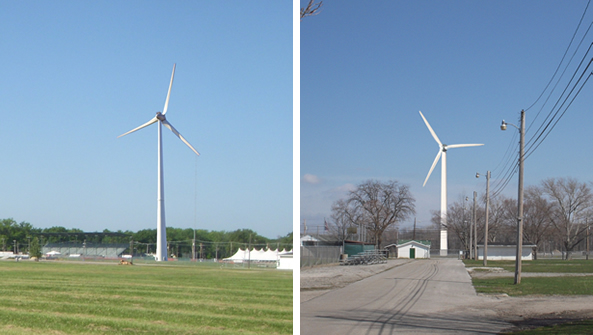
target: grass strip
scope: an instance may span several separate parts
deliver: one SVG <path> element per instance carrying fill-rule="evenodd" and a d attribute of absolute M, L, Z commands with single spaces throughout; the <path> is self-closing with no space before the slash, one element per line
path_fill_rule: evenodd
<path fill-rule="evenodd" d="M 529 335 L 560 335 L 571 334 L 578 335 L 591 334 L 593 330 L 593 320 L 582 320 L 584 321 L 569 322 L 557 325 L 540 327 L 535 329 L 523 330 L 514 332 L 506 333 L 504 334 Z"/>
<path fill-rule="evenodd" d="M 472 280 L 477 293 L 496 294 L 506 293 L 510 296 L 539 295 L 593 295 L 593 280 L 589 277 L 523 277 L 520 285 L 514 285 L 514 278 L 495 278 L 483 279 L 473 278 Z"/>
<path fill-rule="evenodd" d="M 574 260 L 546 259 L 539 259 L 541 260 L 522 261 L 522 266 L 521 268 L 522 272 L 558 273 L 593 273 L 593 260 L 582 260 L 584 259 Z M 494 261 L 488 260 L 488 267 L 500 267 L 507 271 L 511 272 L 515 272 L 515 261 Z M 478 268 L 483 266 L 483 261 L 463 260 L 466 267 L 476 267 Z"/>

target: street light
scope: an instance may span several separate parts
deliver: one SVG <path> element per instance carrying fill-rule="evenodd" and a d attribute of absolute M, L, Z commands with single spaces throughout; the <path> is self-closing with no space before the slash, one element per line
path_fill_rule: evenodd
<path fill-rule="evenodd" d="M 490 171 L 487 171 L 486 177 L 487 181 L 486 198 L 486 211 L 485 228 L 484 239 L 483 262 L 483 266 L 487 266 L 487 257 L 488 235 L 489 213 L 489 191 L 490 179 L 491 175 Z M 480 177 L 480 173 L 476 173 L 476 178 Z M 504 124 L 506 130 L 506 125 L 503 120 L 503 126 Z M 502 125 L 501 128 L 502 130 Z M 477 235 L 476 238 L 477 240 Z M 477 259 L 477 254 L 476 257 Z"/>
<path fill-rule="evenodd" d="M 525 117 L 525 111 L 521 110 L 520 127 L 513 124 L 507 123 L 503 120 L 501 126 L 501 130 L 506 130 L 507 124 L 511 125 L 518 129 L 520 133 L 520 147 L 519 164 L 518 197 L 517 234 L 517 243 L 514 284 L 520 284 L 521 280 L 521 259 L 522 253 L 523 231 L 523 179 L 524 157 Z"/>

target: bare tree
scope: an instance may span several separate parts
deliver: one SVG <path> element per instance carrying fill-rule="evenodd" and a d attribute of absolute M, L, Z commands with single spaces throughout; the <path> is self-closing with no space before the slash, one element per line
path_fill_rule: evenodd
<path fill-rule="evenodd" d="M 390 226 L 395 226 L 415 213 L 415 201 L 407 185 L 402 185 L 395 181 L 381 182 L 374 180 L 369 180 L 359 185 L 355 190 L 350 191 L 347 203 L 351 213 L 356 213 L 354 217 L 351 217 L 351 222 L 355 224 L 363 224 L 368 231 L 372 233 L 377 250 L 381 245 L 383 232 Z"/>
<path fill-rule="evenodd" d="M 548 235 L 551 230 L 551 222 L 549 218 L 551 214 L 552 204 L 544 197 L 542 188 L 535 186 L 528 186 L 525 191 L 523 230 L 523 235 L 525 240 L 535 244 L 537 247 L 534 253 L 534 259 L 537 259 L 537 255 L 538 249 L 543 248 L 544 241 L 548 240 Z"/>
<path fill-rule="evenodd" d="M 356 222 L 355 214 L 350 212 L 347 204 L 345 200 L 339 198 L 332 206 L 331 210 L 332 212 L 329 227 L 330 234 L 335 238 L 342 243 L 350 236 L 349 229 L 353 226 L 353 222 Z"/>
<path fill-rule="evenodd" d="M 585 238 L 586 225 L 582 224 L 585 222 L 586 216 L 593 206 L 593 195 L 589 186 L 585 183 L 581 183 L 572 178 L 549 178 L 542 182 L 541 187 L 544 194 L 547 195 L 552 205 L 549 216 L 552 225 L 562 238 L 562 243 L 565 250 L 565 259 L 569 259 L 574 247 Z"/>
<path fill-rule="evenodd" d="M 517 219 L 516 220 L 517 208 L 517 200 L 503 195 L 500 195 L 491 200 L 489 216 L 488 242 L 512 243 L 516 243 Z M 483 229 L 482 231 L 482 237 L 483 235 Z"/>
<path fill-rule="evenodd" d="M 309 0 L 308 5 L 300 10 L 300 16 L 301 20 L 306 17 L 309 16 L 313 16 L 319 14 L 323 1 L 321 1 L 317 3 L 314 2 L 314 0 Z"/>

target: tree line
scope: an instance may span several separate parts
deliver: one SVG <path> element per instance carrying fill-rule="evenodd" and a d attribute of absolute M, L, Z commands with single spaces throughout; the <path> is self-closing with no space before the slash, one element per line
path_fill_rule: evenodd
<path fill-rule="evenodd" d="M 529 186 L 524 190 L 523 231 L 523 243 L 531 243 L 537 246 L 534 256 L 539 252 L 561 251 L 564 259 L 569 259 L 574 250 L 585 250 L 587 241 L 593 221 L 593 193 L 589 184 L 572 178 L 548 178 L 535 185 Z M 488 243 L 517 244 L 517 199 L 500 195 L 490 200 L 488 232 Z M 462 196 L 459 200 L 448 206 L 447 219 L 448 228 L 450 235 L 454 235 L 453 243 L 459 250 L 469 250 L 469 226 L 473 221 L 471 205 Z M 481 195 L 476 214 L 477 244 L 483 244 L 485 236 L 485 195 Z M 440 216 L 438 211 L 432 211 L 432 222 L 434 227 L 440 227 Z"/>
<path fill-rule="evenodd" d="M 329 234 L 335 241 L 354 240 L 374 243 L 377 248 L 404 239 L 430 240 L 433 249 L 438 249 L 440 241 L 441 218 L 439 210 L 432 210 L 431 226 L 418 228 L 398 228 L 401 223 L 411 218 L 415 213 L 415 200 L 408 187 L 395 181 L 384 182 L 373 180 L 368 180 L 358 185 L 343 198 L 336 201 L 332 204 L 330 221 L 327 223 Z M 539 252 L 561 251 L 566 260 L 577 250 L 585 250 L 588 237 L 593 229 L 593 193 L 589 183 L 579 181 L 573 178 L 548 178 L 535 185 L 526 187 L 524 194 L 523 227 L 523 242 L 536 244 L 535 258 Z M 475 243 L 483 245 L 485 236 L 485 214 L 486 194 L 480 194 L 476 200 L 475 217 L 477 236 L 472 236 L 473 243 L 470 247 L 470 228 L 474 221 L 473 198 L 462 194 L 458 200 L 448 205 L 446 227 L 449 233 L 449 249 L 456 249 L 468 252 Z M 503 195 L 490 199 L 489 212 L 488 243 L 517 244 L 517 200 Z"/>
<path fill-rule="evenodd" d="M 90 233 L 77 228 L 67 228 L 59 226 L 47 228 L 36 228 L 26 221 L 18 223 L 12 218 L 0 220 L 0 247 L 2 251 L 11 251 L 28 252 L 32 242 L 35 238 L 41 245 L 70 243 L 79 244 L 85 243 L 89 245 L 106 244 L 122 244 L 131 245 L 134 256 L 156 251 L 157 229 L 146 229 L 135 232 L 118 230 L 113 232 L 105 228 L 102 232 Z M 292 231 L 285 236 L 272 239 L 262 236 L 250 229 L 240 229 L 233 231 L 211 231 L 200 229 L 195 229 L 196 252 L 199 258 L 229 257 L 239 249 L 249 247 L 253 248 L 292 249 Z M 186 257 L 191 258 L 192 248 L 194 237 L 194 229 L 167 227 L 167 240 L 170 253 L 178 257 Z M 125 251 L 130 252 L 129 248 Z"/>

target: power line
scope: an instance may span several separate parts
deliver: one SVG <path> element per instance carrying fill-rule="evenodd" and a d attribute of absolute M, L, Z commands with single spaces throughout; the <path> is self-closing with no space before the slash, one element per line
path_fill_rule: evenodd
<path fill-rule="evenodd" d="M 589 6 L 591 0 L 589 0 L 585 8 L 573 35 L 566 50 L 553 75 L 542 92 L 536 100 L 526 109 L 524 110 L 526 111 L 530 109 L 537 103 L 549 86 L 550 84 L 553 80 L 561 66 L 570 48 L 579 29 L 585 15 Z M 537 115 L 539 115 L 539 112 L 534 119 L 534 120 L 537 119 Z M 591 26 L 590 24 L 589 29 Z M 577 49 L 578 51 L 578 46 Z"/>

